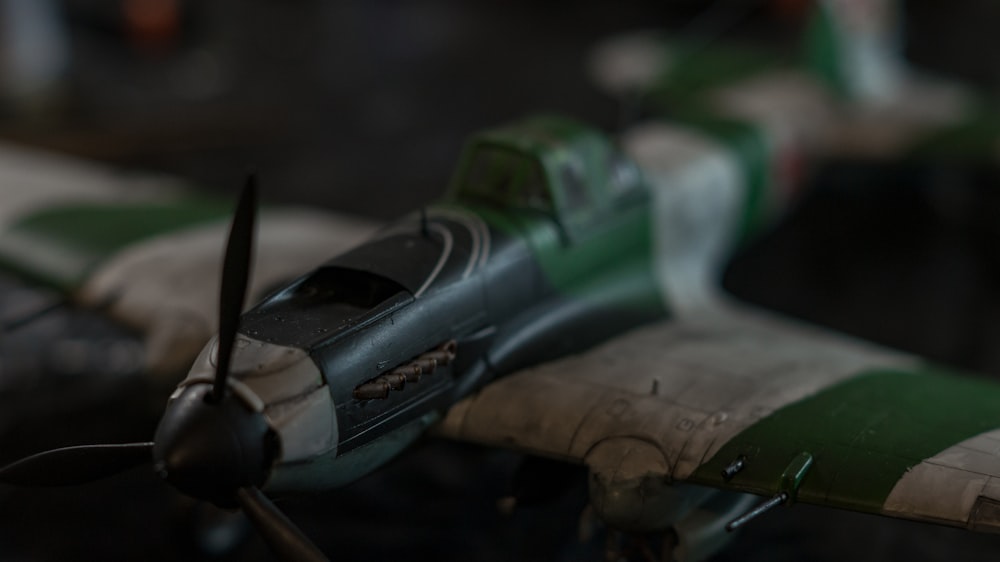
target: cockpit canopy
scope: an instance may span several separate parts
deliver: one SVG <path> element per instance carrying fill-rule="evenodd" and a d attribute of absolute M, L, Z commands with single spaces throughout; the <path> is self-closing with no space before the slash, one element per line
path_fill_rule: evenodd
<path fill-rule="evenodd" d="M 587 226 L 595 217 L 612 210 L 614 206 L 643 195 L 645 190 L 638 169 L 624 157 L 600 131 L 570 119 L 554 116 L 535 116 L 503 127 L 482 132 L 471 139 L 464 149 L 459 166 L 450 186 L 450 198 L 457 201 L 509 209 L 526 209 L 543 213 L 570 231 Z"/>
<path fill-rule="evenodd" d="M 332 265 L 325 265 L 261 302 L 242 317 L 240 330 L 250 337 L 271 343 L 304 349 L 310 349 L 335 337 L 351 327 L 363 323 L 412 300 L 411 294 L 399 283 L 371 272 Z"/>

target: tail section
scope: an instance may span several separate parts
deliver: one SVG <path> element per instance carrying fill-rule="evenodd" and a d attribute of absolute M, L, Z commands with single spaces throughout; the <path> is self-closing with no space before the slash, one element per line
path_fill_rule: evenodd
<path fill-rule="evenodd" d="M 806 57 L 809 67 L 835 90 L 845 97 L 864 103 L 879 103 L 895 98 L 898 94 L 905 70 L 905 63 L 900 55 L 902 46 L 901 7 L 897 0 L 816 0 L 816 6 L 806 31 L 805 44 Z"/>

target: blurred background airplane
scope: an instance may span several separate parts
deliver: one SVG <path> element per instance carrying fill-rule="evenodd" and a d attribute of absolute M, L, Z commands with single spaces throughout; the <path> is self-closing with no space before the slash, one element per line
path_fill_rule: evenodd
<path fill-rule="evenodd" d="M 271 201 L 317 204 L 380 221 L 437 197 L 447 180 L 462 140 L 469 132 L 545 108 L 578 115 L 613 130 L 621 125 L 618 101 L 596 92 L 583 68 L 584 56 L 597 41 L 630 29 L 657 27 L 692 36 L 705 32 L 716 46 L 733 40 L 796 50 L 804 15 L 783 3 L 659 3 L 490 3 L 475 7 L 456 2 L 350 4 L 246 2 L 23 2 L 4 0 L 4 57 L 13 56 L 23 14 L 47 3 L 50 17 L 34 16 L 48 32 L 51 62 L 28 64 L 29 71 L 52 65 L 29 89 L 8 86 L 0 134 L 6 139 L 105 160 L 118 167 L 151 169 L 186 177 L 212 194 L 236 187 L 249 166 L 261 171 Z M 770 237 L 739 255 L 727 273 L 727 287 L 738 296 L 887 344 L 981 371 L 998 373 L 997 268 L 993 248 L 997 199 L 992 170 L 978 167 L 919 168 L 838 162 L 821 169 L 801 205 Z M 377 559 L 405 555 L 419 559 L 572 559 L 580 554 L 574 539 L 582 496 L 500 517 L 494 508 L 519 460 L 506 454 L 431 443 L 368 481 L 288 511 L 346 559 Z M 175 557 L 185 552 L 184 536 L 161 533 L 172 526 L 169 495 L 142 473 L 70 492 L 3 490 L 8 509 L 0 522 L 0 547 L 11 555 L 39 559 L 85 557 Z M 993 557 L 996 538 L 800 508 L 768 516 L 743 535 L 721 559 L 923 559 Z M 997 78 L 990 54 L 1000 49 L 991 28 L 1000 11 L 990 2 L 968 2 L 946 7 L 927 1 L 903 5 L 904 53 L 918 65 L 975 82 L 988 94 Z M 6 427 L 4 460 L 44 446 L 149 435 L 145 394 L 116 384 L 90 389 L 104 410 L 64 414 L 81 390 L 57 404 L 37 389 L 52 389 L 64 379 L 37 378 L 30 415 Z M 109 329 L 108 343 L 130 341 L 129 333 L 81 310 L 63 307 L 47 319 L 71 341 Z M 7 333 L 0 348 L 5 373 L 45 336 L 12 341 Z M 244 559 L 265 556 L 253 541 L 238 554 Z M 17 64 L 5 58 L 4 81 L 14 80 Z M 69 355 L 38 344 L 35 357 Z M 555 521 L 560 526 L 539 534 L 540 522 Z M 719 19 L 734 9 L 743 15 Z"/>

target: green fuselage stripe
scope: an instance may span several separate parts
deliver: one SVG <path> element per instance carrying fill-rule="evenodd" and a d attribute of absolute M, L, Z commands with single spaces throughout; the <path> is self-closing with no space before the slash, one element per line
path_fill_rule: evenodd
<path fill-rule="evenodd" d="M 228 205 L 202 200 L 151 204 L 77 205 L 46 209 L 26 216 L 15 223 L 0 236 L 0 267 L 20 274 L 39 282 L 64 291 L 72 291 L 80 286 L 98 265 L 133 243 L 200 224 L 224 219 L 231 213 Z"/>
<path fill-rule="evenodd" d="M 871 371 L 846 381 L 778 410 L 733 438 L 711 459 L 697 470 L 690 480 L 719 485 L 722 468 L 740 455 L 746 455 L 746 468 L 730 481 L 730 487 L 762 494 L 775 494 L 782 473 L 791 461 L 802 452 L 811 453 L 815 460 L 798 493 L 798 500 L 875 513 L 880 511 L 887 496 L 907 469 L 940 452 L 975 435 L 1000 427 L 1000 386 L 988 381 L 945 375 L 928 369 L 919 372 Z"/>

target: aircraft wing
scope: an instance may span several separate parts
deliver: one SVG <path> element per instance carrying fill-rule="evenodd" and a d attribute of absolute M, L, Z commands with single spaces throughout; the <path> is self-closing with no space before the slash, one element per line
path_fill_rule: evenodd
<path fill-rule="evenodd" d="M 217 299 L 223 249 L 228 229 L 232 203 L 200 197 L 181 181 L 154 174 L 118 172 L 106 166 L 69 157 L 0 143 L 0 184 L 4 185 L 0 207 L 0 272 L 25 279 L 26 283 L 59 293 L 83 308 L 97 310 L 143 335 L 146 370 L 173 383 L 178 372 L 183 372 L 216 330 Z M 370 236 L 379 226 L 375 220 L 301 207 L 265 208 L 257 225 L 257 251 L 250 289 L 250 302 Z"/>
<path fill-rule="evenodd" d="M 585 464 L 591 469 L 591 504 L 633 494 L 632 511 L 656 510 L 647 493 L 664 483 L 685 482 L 769 496 L 787 492 L 789 500 L 991 531 L 1000 529 L 1000 385 L 981 379 L 952 375 L 912 357 L 750 309 L 727 307 L 720 310 L 640 328 L 584 353 L 504 377 L 450 409 L 438 430 L 444 436 Z M 723 469 L 741 459 L 744 467 L 726 480 Z M 611 495 L 594 499 L 595 489 Z"/>

